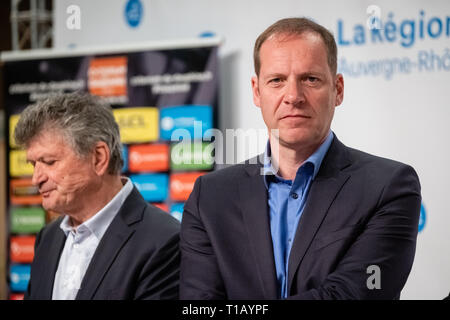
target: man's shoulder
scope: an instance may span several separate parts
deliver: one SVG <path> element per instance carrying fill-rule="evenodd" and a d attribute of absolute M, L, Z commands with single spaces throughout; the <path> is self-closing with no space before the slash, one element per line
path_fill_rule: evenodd
<path fill-rule="evenodd" d="M 348 154 L 352 161 L 352 165 L 343 170 L 373 185 L 383 186 L 387 184 L 391 184 L 394 180 L 397 183 L 406 183 L 413 188 L 420 189 L 420 183 L 418 174 L 412 166 L 402 162 L 388 158 L 375 155 L 355 149 L 348 148 Z"/>
<path fill-rule="evenodd" d="M 137 199 L 130 199 L 139 205 L 132 210 L 136 210 L 142 214 L 136 225 L 136 232 L 142 236 L 156 239 L 157 238 L 163 238 L 167 239 L 179 233 L 180 225 L 179 221 L 172 216 L 168 213 L 153 205 L 147 202 L 143 199 L 135 200 Z"/>
<path fill-rule="evenodd" d="M 352 148 L 347 147 L 348 154 L 353 161 L 353 165 L 357 168 L 369 168 L 376 171 L 388 171 L 392 172 L 394 170 L 401 168 L 407 167 L 412 168 L 411 166 L 405 163 L 392 159 L 372 154 L 367 152 Z"/>

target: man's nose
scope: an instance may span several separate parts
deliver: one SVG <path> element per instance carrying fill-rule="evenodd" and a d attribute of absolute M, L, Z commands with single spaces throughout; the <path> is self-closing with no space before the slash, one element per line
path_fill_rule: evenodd
<path fill-rule="evenodd" d="M 34 167 L 34 171 L 32 177 L 32 181 L 31 181 L 33 185 L 38 186 L 47 179 L 46 176 L 45 172 L 40 164 L 37 162 Z"/>
<path fill-rule="evenodd" d="M 300 103 L 304 102 L 305 99 L 303 89 L 301 83 L 296 79 L 291 79 L 287 81 L 286 89 L 284 98 L 284 102 L 288 104 L 296 105 Z"/>

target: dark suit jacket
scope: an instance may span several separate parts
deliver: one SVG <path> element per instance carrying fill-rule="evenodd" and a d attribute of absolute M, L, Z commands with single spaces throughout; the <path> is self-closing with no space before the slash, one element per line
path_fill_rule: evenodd
<path fill-rule="evenodd" d="M 178 221 L 166 213 L 155 207 L 150 205 L 142 198 L 137 189 L 134 188 L 105 233 L 96 250 L 87 270 L 76 298 L 77 300 L 98 299 L 178 299 L 179 271 L 179 225 Z M 35 250 L 35 256 L 31 270 L 31 277 L 25 299 L 51 299 L 55 275 L 66 238 L 59 226 L 63 217 L 61 217 L 41 230 L 36 239 Z"/>
<path fill-rule="evenodd" d="M 311 186 L 307 202 L 297 229 L 288 264 L 288 296 L 294 299 L 393 299 L 398 298 L 410 272 L 414 258 L 421 199 L 419 180 L 414 170 L 405 164 L 373 156 L 345 146 L 335 137 Z M 181 254 L 180 299 L 276 299 L 278 291 L 270 228 L 267 190 L 260 173 L 261 165 L 245 163 L 236 165 L 198 178 L 193 191 L 184 208 L 180 242 Z M 381 289 L 369 289 L 377 275 L 368 268 L 371 264 L 379 267 Z"/>

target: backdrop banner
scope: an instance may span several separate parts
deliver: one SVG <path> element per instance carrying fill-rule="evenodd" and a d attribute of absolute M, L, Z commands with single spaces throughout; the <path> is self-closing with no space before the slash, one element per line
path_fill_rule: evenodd
<path fill-rule="evenodd" d="M 4 92 L 6 112 L 6 133 L 9 138 L 7 149 L 8 223 L 10 227 L 8 261 L 10 297 L 19 298 L 27 286 L 32 259 L 35 234 L 47 223 L 56 217 L 58 213 L 44 211 L 40 206 L 41 200 L 37 187 L 31 184 L 32 167 L 26 160 L 26 152 L 17 147 L 13 138 L 13 133 L 21 112 L 27 106 L 56 93 L 87 92 L 100 97 L 112 106 L 115 118 L 119 125 L 123 147 L 124 165 L 122 173 L 130 178 L 145 199 L 181 220 L 183 205 L 192 190 L 195 178 L 214 169 L 214 142 L 204 134 L 210 129 L 217 127 L 218 89 L 217 62 L 218 41 L 211 40 L 180 48 L 154 49 L 150 47 L 120 52 L 120 49 L 99 51 L 81 55 L 76 53 L 57 53 L 40 54 L 39 58 L 28 58 L 24 55 L 4 59 Z M 194 154 L 200 147 L 200 159 Z"/>

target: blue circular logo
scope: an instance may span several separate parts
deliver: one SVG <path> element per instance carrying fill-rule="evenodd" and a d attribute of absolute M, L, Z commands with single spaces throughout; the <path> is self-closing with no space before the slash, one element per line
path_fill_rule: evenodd
<path fill-rule="evenodd" d="M 125 19 L 130 27 L 134 28 L 137 27 L 140 23 L 142 19 L 143 9 L 142 4 L 140 0 L 128 0 L 125 7 Z"/>
<path fill-rule="evenodd" d="M 419 222 L 418 231 L 421 232 L 425 226 L 426 222 L 426 211 L 424 206 L 422 202 L 421 204 L 420 213 Z"/>

